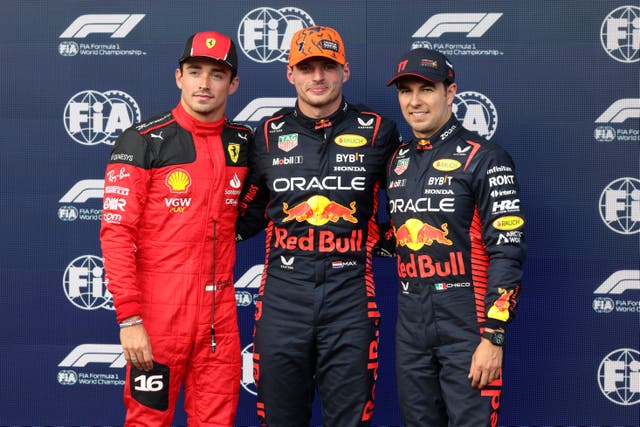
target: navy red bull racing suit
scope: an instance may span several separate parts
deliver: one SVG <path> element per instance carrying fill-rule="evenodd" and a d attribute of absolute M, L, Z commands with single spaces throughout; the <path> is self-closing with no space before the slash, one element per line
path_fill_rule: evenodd
<path fill-rule="evenodd" d="M 452 114 L 449 121 L 428 140 L 414 140 L 400 146 L 389 164 L 387 187 L 390 214 L 395 234 L 399 281 L 398 316 L 396 328 L 397 380 L 403 421 L 409 426 L 469 426 L 496 425 L 501 392 L 502 376 L 481 390 L 471 387 L 471 380 L 467 378 L 473 354 L 479 344 L 482 328 L 504 329 L 513 318 L 518 299 L 525 253 L 524 222 L 514 164 L 508 154 L 496 144 L 487 141 L 464 128 Z"/>
<path fill-rule="evenodd" d="M 319 120 L 307 118 L 296 108 L 282 110 L 257 128 L 254 151 L 240 209 L 237 230 L 240 238 L 251 236 L 266 226 L 266 263 L 256 307 L 254 350 L 254 374 L 258 390 L 257 411 L 262 424 L 272 427 L 309 425 L 316 383 L 322 404 L 324 426 L 354 426 L 367 425 L 373 413 L 377 359 L 379 313 L 376 305 L 372 266 L 372 249 L 379 236 L 376 221 L 379 189 L 383 191 L 387 161 L 400 142 L 395 122 L 384 119 L 364 106 L 355 106 L 343 101 L 339 110 L 329 117 Z"/>
<path fill-rule="evenodd" d="M 139 314 L 150 339 L 155 368 L 145 373 L 128 364 L 124 396 L 127 413 L 126 425 L 170 426 L 180 386 L 184 385 L 186 410 L 190 425 L 233 426 L 239 394 L 241 365 L 233 276 L 235 257 L 235 224 L 238 200 L 247 171 L 248 149 L 252 135 L 249 129 L 223 120 L 207 123 L 194 119 L 179 104 L 175 109 L 126 130 L 115 143 L 106 172 L 101 242 L 109 290 L 113 296 L 118 321 Z"/>

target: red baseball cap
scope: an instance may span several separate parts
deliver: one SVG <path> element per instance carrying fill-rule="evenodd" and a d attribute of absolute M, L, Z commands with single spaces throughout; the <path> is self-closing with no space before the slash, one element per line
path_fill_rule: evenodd
<path fill-rule="evenodd" d="M 199 32 L 191 36 L 186 43 L 182 55 L 179 60 L 180 64 L 192 57 L 205 57 L 222 62 L 229 66 L 234 74 L 237 73 L 237 69 L 238 63 L 236 49 L 235 45 L 231 39 L 225 35 L 214 31 L 208 31 L 204 32 Z"/>

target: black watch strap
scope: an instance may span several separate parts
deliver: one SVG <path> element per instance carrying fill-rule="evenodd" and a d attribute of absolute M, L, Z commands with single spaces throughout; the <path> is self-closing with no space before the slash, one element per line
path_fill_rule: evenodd
<path fill-rule="evenodd" d="M 487 339 L 493 344 L 499 346 L 503 346 L 505 341 L 505 336 L 504 332 L 496 330 L 496 331 L 491 332 L 484 330 L 481 335 L 482 337 Z"/>

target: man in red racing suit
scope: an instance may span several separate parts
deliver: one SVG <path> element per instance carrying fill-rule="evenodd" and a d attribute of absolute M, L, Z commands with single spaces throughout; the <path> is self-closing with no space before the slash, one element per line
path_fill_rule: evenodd
<path fill-rule="evenodd" d="M 238 220 L 238 233 L 241 238 L 248 238 L 266 226 L 266 263 L 256 308 L 254 352 L 254 373 L 258 390 L 257 412 L 262 424 L 271 427 L 309 425 L 316 384 L 322 405 L 323 426 L 367 426 L 373 413 L 377 359 L 379 313 L 376 304 L 372 268 L 372 249 L 378 238 L 376 219 L 378 191 L 384 188 L 386 162 L 400 141 L 395 124 L 364 107 L 347 103 L 343 98 L 341 89 L 349 74 L 341 38 L 335 30 L 327 27 L 309 27 L 294 34 L 287 75 L 299 94 L 296 108 L 281 110 L 258 127 L 241 209 L 247 208 Z"/>
<path fill-rule="evenodd" d="M 200 32 L 189 38 L 176 73 L 177 86 L 182 90 L 181 101 L 174 109 L 128 129 L 116 141 L 106 170 L 101 242 L 109 290 L 113 296 L 124 354 L 128 362 L 124 395 L 127 425 L 169 426 L 172 420 L 180 386 L 184 386 L 185 408 L 190 426 L 233 426 L 240 388 L 240 349 L 232 271 L 235 259 L 235 223 L 238 199 L 247 170 L 248 149 L 252 134 L 248 128 L 227 122 L 224 114 L 227 96 L 235 92 L 238 86 L 236 49 L 229 38 L 216 32 Z"/>
<path fill-rule="evenodd" d="M 525 252 L 524 223 L 514 165 L 509 155 L 499 146 L 462 127 L 451 111 L 456 90 L 453 68 L 445 56 L 430 49 L 417 49 L 408 53 L 398 62 L 397 73 L 388 84 L 395 84 L 403 116 L 412 129 L 414 140 L 400 146 L 389 164 L 387 187 L 390 214 L 394 226 L 399 279 L 398 314 L 396 333 L 396 364 L 399 398 L 403 422 L 410 427 L 441 426 L 497 426 L 502 382 L 501 373 L 506 326 L 513 318 L 518 299 Z"/>

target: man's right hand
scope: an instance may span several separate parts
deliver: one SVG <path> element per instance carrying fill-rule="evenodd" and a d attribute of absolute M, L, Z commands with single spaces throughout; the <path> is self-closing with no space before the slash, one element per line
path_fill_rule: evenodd
<path fill-rule="evenodd" d="M 153 369 L 153 359 L 151 345 L 147 332 L 142 324 L 120 328 L 120 339 L 124 354 L 126 360 L 131 363 L 139 369 L 147 371 Z M 131 318 L 125 319 L 125 322 L 138 319 L 138 315 Z"/>

